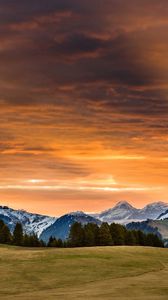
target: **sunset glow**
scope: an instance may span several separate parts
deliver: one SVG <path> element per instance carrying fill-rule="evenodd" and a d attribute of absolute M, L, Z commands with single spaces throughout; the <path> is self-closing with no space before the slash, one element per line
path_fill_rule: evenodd
<path fill-rule="evenodd" d="M 168 34 L 168 4 L 166 0 L 154 1 L 97 0 L 87 1 L 72 0 L 52 1 L 16 1 L 0 1 L 0 63 L 1 67 L 0 82 L 0 200 L 1 204 L 36 212 L 57 216 L 70 211 L 79 210 L 97 212 L 111 207 L 120 200 L 126 200 L 137 207 L 142 207 L 149 202 L 162 201 L 168 202 Z"/>

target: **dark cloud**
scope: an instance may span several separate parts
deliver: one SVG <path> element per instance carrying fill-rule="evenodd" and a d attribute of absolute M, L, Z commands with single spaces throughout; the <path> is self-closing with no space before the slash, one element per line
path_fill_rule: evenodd
<path fill-rule="evenodd" d="M 112 28 L 108 31 L 106 26 L 102 21 L 101 26 L 101 33 L 100 36 L 91 22 L 90 29 L 83 20 L 77 19 L 72 27 L 73 20 L 73 16 L 68 22 L 69 27 L 64 28 L 62 20 L 57 27 L 53 20 L 50 24 L 50 14 L 49 18 L 45 20 L 45 28 L 31 29 L 30 31 L 23 27 L 19 33 L 13 32 L 13 38 L 9 28 L 10 40 L 4 43 L 4 47 L 1 52 L 1 69 L 3 76 L 1 83 L 1 90 L 0 95 L 2 103 L 5 101 L 11 104 L 22 104 L 26 105 L 51 103 L 56 104 L 64 99 L 70 102 L 72 97 L 77 101 L 106 101 L 108 108 L 110 103 L 116 107 L 115 103 L 117 103 L 118 108 L 122 107 L 124 102 L 126 111 L 130 110 L 130 114 L 137 102 L 137 112 L 141 106 L 148 111 L 149 106 L 156 107 L 160 111 L 165 104 L 164 102 L 165 96 L 162 92 L 162 85 L 166 84 L 167 80 L 167 65 L 157 64 L 157 59 L 166 58 L 167 40 L 167 25 L 159 25 L 156 29 L 155 24 L 146 29 L 132 28 L 128 32 L 123 29 L 120 31 L 117 24 L 112 24 Z M 146 95 L 136 91 L 137 87 L 149 88 Z M 110 86 L 117 91 L 117 96 L 109 92 Z M 157 92 L 151 89 L 157 85 L 159 86 Z M 100 26 L 97 18 L 94 25 Z M 31 12 L 30 23 L 33 17 L 33 12 Z M 99 15 L 96 9 L 94 13 Z M 102 17 L 106 15 L 104 10 Z M 67 86 L 74 89 L 66 89 Z M 139 102 L 141 96 L 142 98 L 141 104 Z M 78 21 L 79 27 L 75 26 Z M 86 19 L 90 16 L 86 14 Z M 162 96 L 163 100 L 159 101 Z M 122 87 L 125 87 L 124 92 Z M 7 35 L 7 28 L 5 32 Z"/>
<path fill-rule="evenodd" d="M 86 136 L 84 129 L 90 127 L 91 134 L 87 138 L 90 142 L 95 136 L 102 141 L 102 137 L 107 138 L 116 136 L 112 144 L 116 143 L 117 137 L 124 140 L 129 137 L 131 128 L 135 137 L 143 131 L 152 136 L 154 127 L 162 134 L 167 128 L 167 123 L 166 119 L 168 110 L 167 99 L 168 62 L 167 57 L 168 42 L 167 33 L 168 26 L 167 17 L 168 7 L 167 2 L 163 0 L 144 1 L 137 0 L 133 2 L 122 0 L 106 0 L 80 1 L 76 0 L 22 1 L 0 1 L 0 100 L 2 121 L 6 124 L 4 128 L 8 143 L 10 133 L 12 138 L 20 141 L 27 136 L 35 135 L 31 131 L 34 126 L 36 136 L 41 135 L 33 148 L 31 138 L 25 146 L 25 151 L 30 152 L 37 151 L 50 152 L 51 145 L 41 145 L 42 133 L 44 129 L 44 136 L 49 135 L 52 140 L 66 138 L 65 149 L 72 139 L 74 145 L 78 139 L 80 144 Z M 114 130 L 114 124 L 118 124 L 118 129 Z M 48 143 L 48 138 L 43 142 Z M 139 123 L 139 129 L 135 128 Z"/>

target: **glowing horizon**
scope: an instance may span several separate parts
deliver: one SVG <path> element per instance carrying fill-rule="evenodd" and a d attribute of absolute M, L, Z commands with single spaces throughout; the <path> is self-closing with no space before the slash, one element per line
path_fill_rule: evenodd
<path fill-rule="evenodd" d="M 1 15 L 0 54 L 1 69 L 0 82 L 0 202 L 9 206 L 46 214 L 59 215 L 73 210 L 98 211 L 106 209 L 123 199 L 138 207 L 142 207 L 147 203 L 159 201 L 168 202 L 168 61 L 167 57 L 168 45 L 167 33 L 168 29 L 168 4 L 165 0 L 155 1 L 136 0 L 132 3 L 124 0 L 100 0 L 97 6 L 97 2 L 69 0 L 55 1 L 51 0 L 36 5 L 33 0 L 21 3 L 15 0 L 15 4 L 9 1 L 1 1 L 0 6 Z"/>

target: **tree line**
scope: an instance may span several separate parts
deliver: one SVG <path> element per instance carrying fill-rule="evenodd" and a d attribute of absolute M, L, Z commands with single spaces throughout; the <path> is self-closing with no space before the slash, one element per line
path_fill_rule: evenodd
<path fill-rule="evenodd" d="M 132 246 L 137 245 L 141 246 L 164 247 L 162 240 L 156 235 L 151 233 L 146 234 L 139 230 L 138 231 L 134 230 L 127 230 L 123 225 L 113 223 L 110 225 L 107 223 L 103 223 L 99 226 L 93 223 L 89 223 L 83 226 L 81 223 L 75 222 L 71 227 L 68 243 L 70 247 L 78 247 L 101 246 L 108 246 L 127 245 Z"/>
<path fill-rule="evenodd" d="M 39 240 L 36 234 L 32 234 L 30 235 L 23 232 L 23 229 L 21 224 L 19 223 L 16 224 L 14 229 L 13 232 L 14 233 L 11 233 L 7 225 L 1 220 L 0 221 L 0 243 L 3 244 L 9 244 L 18 246 L 33 247 L 40 247 L 45 246 L 44 242 L 40 240 Z"/>
<path fill-rule="evenodd" d="M 69 237 L 66 241 L 62 241 L 61 239 L 57 239 L 51 236 L 47 244 L 38 238 L 36 234 L 30 234 L 24 233 L 21 223 L 17 223 L 14 229 L 12 234 L 7 225 L 0 219 L 0 244 L 9 244 L 18 246 L 33 247 L 55 247 L 59 248 L 68 247 L 81 247 L 104 246 L 108 246 L 127 245 L 132 246 L 137 245 L 141 246 L 164 247 L 162 240 L 156 235 L 151 233 L 150 234 L 146 234 L 139 230 L 127 230 L 123 225 L 113 223 L 110 225 L 107 223 L 103 223 L 99 226 L 93 223 L 89 223 L 83 226 L 80 222 L 75 222 L 71 227 Z"/>

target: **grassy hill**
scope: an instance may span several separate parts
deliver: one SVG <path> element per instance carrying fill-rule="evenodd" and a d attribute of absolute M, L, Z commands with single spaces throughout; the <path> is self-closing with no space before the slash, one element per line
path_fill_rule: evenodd
<path fill-rule="evenodd" d="M 38 300 L 65 299 L 69 300 L 74 299 L 107 299 L 130 300 L 130 299 L 149 300 L 168 299 L 168 286 L 167 282 L 168 274 L 168 249 L 147 248 L 139 247 L 105 247 L 72 249 L 27 249 L 16 247 L 12 247 L 0 246 L 0 299 L 7 300 L 7 299 Z"/>

